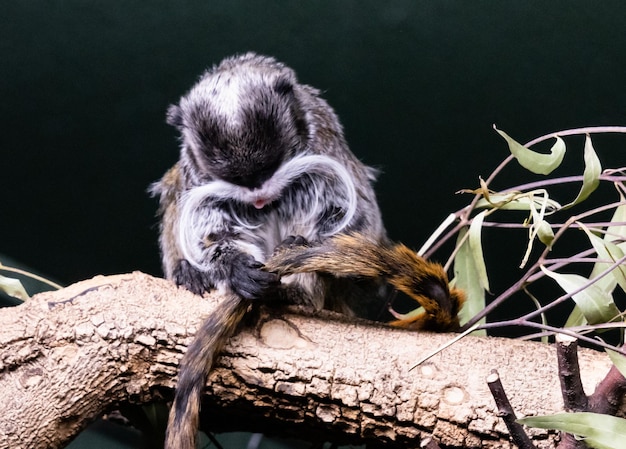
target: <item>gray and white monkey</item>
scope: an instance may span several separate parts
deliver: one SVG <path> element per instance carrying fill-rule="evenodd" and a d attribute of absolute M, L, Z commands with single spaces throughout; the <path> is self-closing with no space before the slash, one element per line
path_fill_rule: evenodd
<path fill-rule="evenodd" d="M 165 277 L 197 294 L 218 289 L 229 298 L 205 321 L 181 362 L 177 389 L 169 420 L 165 448 L 194 449 L 201 394 L 216 354 L 235 330 L 251 303 L 264 298 L 278 297 L 290 302 L 351 313 L 355 301 L 383 295 L 384 290 L 378 280 L 367 280 L 307 272 L 280 276 L 263 268 L 264 264 L 278 248 L 320 244 L 338 234 L 358 233 L 372 242 L 386 242 L 387 238 L 372 185 L 375 171 L 361 163 L 348 148 L 337 115 L 315 88 L 298 83 L 293 70 L 272 58 L 250 53 L 228 58 L 204 73 L 196 84 L 167 112 L 167 122 L 179 129 L 181 145 L 180 159 L 151 190 L 160 197 L 161 228 L 160 241 Z"/>
<path fill-rule="evenodd" d="M 449 287 L 446 271 L 440 265 L 424 260 L 402 244 L 393 244 L 387 238 L 372 186 L 375 171 L 361 163 L 348 148 L 337 116 L 314 88 L 298 83 L 294 71 L 272 58 L 249 53 L 228 58 L 203 74 L 195 86 L 168 110 L 167 121 L 179 130 L 181 138 L 180 161 L 152 186 L 152 194 L 160 196 L 162 262 L 166 277 L 198 294 L 218 289 L 226 298 L 204 322 L 180 363 L 179 379 L 168 422 L 165 449 L 194 449 L 203 387 L 217 353 L 235 330 L 249 308 L 261 300 L 273 299 L 352 314 L 354 307 L 387 297 L 386 282 L 424 307 L 424 313 L 392 323 L 398 326 L 438 331 L 451 331 L 459 329 L 458 313 L 466 297 L 462 291 Z"/>

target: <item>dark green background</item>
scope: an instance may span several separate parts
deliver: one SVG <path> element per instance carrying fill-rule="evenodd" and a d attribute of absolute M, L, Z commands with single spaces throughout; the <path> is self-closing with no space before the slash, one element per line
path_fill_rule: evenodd
<path fill-rule="evenodd" d="M 144 191 L 178 158 L 175 132 L 164 123 L 165 108 L 187 90 L 206 67 L 233 53 L 253 50 L 275 56 L 297 70 L 301 81 L 319 87 L 343 121 L 351 148 L 362 160 L 383 170 L 377 188 L 390 235 L 417 247 L 450 211 L 458 209 L 467 200 L 453 194 L 461 188 L 474 187 L 506 154 L 506 147 L 491 129 L 493 122 L 521 141 L 561 129 L 586 125 L 623 124 L 626 118 L 626 42 L 624 30 L 626 3 L 615 1 L 327 1 L 307 2 L 285 1 L 22 1 L 4 2 L 0 20 L 0 251 L 66 283 L 95 275 L 139 270 L 160 274 L 154 213 L 157 205 Z"/>
<path fill-rule="evenodd" d="M 626 3 L 619 1 L 370 1 L 150 1 L 22 0 L 2 2 L 0 21 L 0 252 L 67 283 L 95 275 L 140 270 L 160 275 L 154 202 L 144 190 L 177 160 L 176 133 L 164 123 L 165 109 L 190 87 L 205 68 L 234 53 L 251 50 L 275 56 L 297 70 L 301 81 L 320 88 L 341 117 L 352 149 L 364 162 L 383 169 L 377 188 L 390 236 L 418 247 L 448 213 L 463 206 L 468 199 L 453 195 L 458 189 L 476 186 L 479 175 L 487 176 L 508 150 L 491 128 L 493 122 L 521 141 L 564 128 L 626 123 L 626 35 L 624 31 Z M 606 139 L 612 151 L 599 151 L 605 165 L 612 157 L 616 165 L 624 165 L 623 141 Z M 488 246 L 488 268 L 497 267 L 508 245 Z"/>

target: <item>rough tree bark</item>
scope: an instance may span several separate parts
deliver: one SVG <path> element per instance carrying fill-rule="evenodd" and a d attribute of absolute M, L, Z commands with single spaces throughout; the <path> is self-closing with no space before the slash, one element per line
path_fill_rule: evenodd
<path fill-rule="evenodd" d="M 378 324 L 350 321 L 334 316 L 309 316 L 288 311 L 262 315 L 230 341 L 209 380 L 202 418 L 210 423 L 212 430 L 250 430 L 344 442 L 374 441 L 418 448 L 421 440 L 431 435 L 448 447 L 509 447 L 506 428 L 499 419 L 485 380 L 493 368 L 497 369 L 518 416 L 552 413 L 563 410 L 554 350 L 550 345 L 495 338 L 466 338 L 414 370 L 408 370 L 418 358 L 447 341 L 451 335 L 403 331 Z M 178 361 L 203 317 L 221 300 L 217 296 L 201 299 L 164 281 L 141 273 L 93 278 L 59 291 L 41 294 L 21 306 L 0 310 L 0 395 L 1 399 L 0 446 L 16 448 L 61 447 L 91 420 L 121 403 L 143 403 L 172 395 Z M 580 350 L 580 367 L 588 394 L 611 367 L 608 358 L 601 352 Z M 537 447 L 553 448 L 556 434 L 538 430 L 530 432 Z"/>

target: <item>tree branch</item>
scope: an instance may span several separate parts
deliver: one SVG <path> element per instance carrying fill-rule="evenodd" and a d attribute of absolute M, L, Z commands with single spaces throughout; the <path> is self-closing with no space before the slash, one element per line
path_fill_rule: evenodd
<path fill-rule="evenodd" d="M 214 431 L 231 430 L 267 431 L 319 440 L 387 443 L 418 448 L 421 440 L 432 436 L 443 447 L 508 447 L 508 435 L 484 380 L 492 369 L 499 369 L 513 407 L 519 415 L 549 414 L 561 411 L 561 394 L 553 346 L 507 339 L 467 337 L 412 371 L 408 370 L 416 360 L 452 337 L 444 334 L 430 334 L 395 329 L 379 324 L 352 321 L 333 315 L 306 315 L 292 311 L 265 312 L 227 345 L 209 380 L 202 418 Z M 200 323 L 222 298 L 215 295 L 202 299 L 163 280 L 139 273 L 94 278 L 55 292 L 42 293 L 21 306 L 0 310 L 0 395 L 3 399 L 0 446 L 18 448 L 61 447 L 91 420 L 121 403 L 143 403 L 171 398 L 178 361 Z M 579 348 L 579 361 L 583 382 L 590 392 L 612 366 L 606 354 Z M 555 448 L 555 433 L 530 428 L 531 441 L 539 448 Z"/>

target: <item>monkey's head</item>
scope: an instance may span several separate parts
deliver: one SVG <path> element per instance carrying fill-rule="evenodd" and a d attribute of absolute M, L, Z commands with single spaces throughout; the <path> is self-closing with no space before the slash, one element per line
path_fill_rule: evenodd
<path fill-rule="evenodd" d="M 180 100 L 179 104 L 170 106 L 166 120 L 181 132 L 182 147 L 181 160 L 192 168 L 203 182 L 222 181 L 250 191 L 261 189 L 284 162 L 303 150 L 308 134 L 304 113 L 297 97 L 297 83 L 294 72 L 272 59 L 251 54 L 226 59 L 218 66 L 206 72 L 195 86 Z"/>

